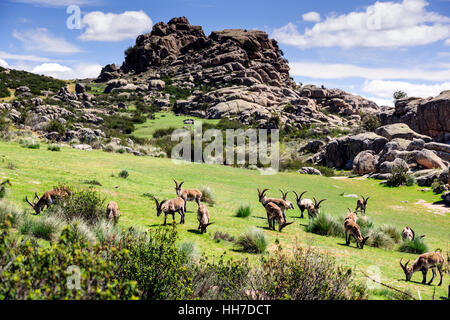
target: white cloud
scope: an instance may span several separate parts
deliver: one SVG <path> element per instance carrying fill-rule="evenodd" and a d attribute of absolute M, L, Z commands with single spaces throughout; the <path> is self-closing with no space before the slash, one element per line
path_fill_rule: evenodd
<path fill-rule="evenodd" d="M 450 66 L 437 70 L 428 70 L 417 68 L 410 68 L 406 69 L 398 68 L 375 68 L 365 67 L 349 64 L 326 64 L 310 62 L 293 62 L 289 64 L 291 69 L 289 73 L 293 76 L 302 76 L 317 79 L 332 79 L 355 78 L 372 79 L 370 80 L 381 79 L 402 79 L 415 80 L 438 81 L 445 81 L 450 80 Z"/>
<path fill-rule="evenodd" d="M 8 67 L 8 63 L 4 60 L 0 58 L 0 66 L 6 68 Z"/>
<path fill-rule="evenodd" d="M 23 43 L 25 49 L 29 51 L 39 51 L 57 53 L 73 53 L 80 52 L 81 50 L 64 39 L 56 37 L 48 32 L 47 28 L 37 28 L 22 32 L 14 31 L 13 34 L 14 37 L 19 40 Z"/>
<path fill-rule="evenodd" d="M 401 81 L 370 80 L 366 80 L 362 88 L 363 91 L 371 94 L 383 99 L 392 98 L 393 93 L 398 90 L 402 90 L 408 94 L 408 96 L 413 96 L 426 98 L 431 96 L 435 96 L 439 94 L 445 90 L 450 90 L 450 82 L 446 82 L 435 84 L 418 84 Z"/>
<path fill-rule="evenodd" d="M 305 21 L 312 22 L 319 22 L 321 19 L 320 14 L 316 12 L 312 11 L 313 12 L 309 12 L 302 15 L 302 19 Z"/>
<path fill-rule="evenodd" d="M 56 63 L 45 63 L 34 67 L 30 70 L 31 72 L 43 75 L 51 76 L 55 78 L 67 80 L 69 79 L 73 79 L 94 78 L 98 76 L 100 72 L 102 67 L 98 64 L 88 63 L 81 63 L 73 67 L 73 68 Z"/>
<path fill-rule="evenodd" d="M 449 46 L 450 46 L 450 37 L 449 39 L 445 40 L 444 45 Z"/>
<path fill-rule="evenodd" d="M 290 22 L 284 26 L 274 30 L 272 36 L 281 43 L 302 48 L 321 47 L 341 47 L 345 48 L 360 47 L 401 47 L 423 45 L 450 38 L 450 18 L 431 11 L 427 11 L 428 2 L 421 0 L 404 0 L 400 3 L 390 2 L 376 2 L 372 5 L 367 7 L 365 11 L 355 12 L 339 15 L 330 15 L 324 21 L 316 23 L 312 28 L 308 28 L 302 33 L 298 30 L 297 26 Z"/>
<path fill-rule="evenodd" d="M 0 58 L 7 59 L 15 60 L 28 61 L 41 62 L 45 62 L 50 61 L 48 58 L 40 57 L 32 55 L 24 55 L 12 54 L 2 51 L 0 51 Z"/>
<path fill-rule="evenodd" d="M 79 39 L 87 41 L 102 41 L 115 42 L 130 38 L 134 38 L 143 33 L 150 31 L 153 23 L 150 17 L 148 17 L 146 13 L 142 11 L 126 11 L 120 14 L 106 13 L 99 11 L 90 12 L 83 16 L 82 21 L 82 28 L 86 28 L 83 34 L 79 36 Z"/>
<path fill-rule="evenodd" d="M 365 98 L 374 102 L 379 106 L 394 106 L 394 104 L 393 99 L 384 99 L 376 97 L 367 97 Z"/>
<path fill-rule="evenodd" d="M 46 6 L 53 7 L 63 7 L 71 5 L 91 5 L 96 3 L 99 1 L 87 0 L 12 0 L 12 2 L 25 3 L 29 4 Z"/>

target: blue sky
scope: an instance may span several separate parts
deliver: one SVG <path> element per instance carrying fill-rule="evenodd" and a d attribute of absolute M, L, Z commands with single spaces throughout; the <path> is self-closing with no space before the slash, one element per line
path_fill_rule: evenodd
<path fill-rule="evenodd" d="M 150 31 L 152 26 L 159 21 L 167 21 L 176 16 L 186 16 L 192 24 L 201 25 L 208 36 L 211 31 L 227 28 L 258 29 L 265 31 L 278 41 L 291 65 L 291 74 L 297 82 L 323 84 L 327 87 L 335 87 L 370 98 L 381 104 L 392 104 L 391 94 L 397 89 L 402 89 L 412 96 L 431 96 L 450 88 L 450 0 L 407 0 L 385 1 L 363 0 L 341 1 L 283 0 L 273 1 L 239 0 L 218 1 L 212 0 L 120 1 L 93 0 L 0 0 L 0 65 L 68 79 L 78 77 L 95 77 L 103 65 L 110 63 L 122 64 L 126 47 L 134 44 L 137 35 Z M 68 28 L 67 21 L 71 14 L 66 12 L 70 5 L 76 5 L 80 10 L 79 28 Z"/>

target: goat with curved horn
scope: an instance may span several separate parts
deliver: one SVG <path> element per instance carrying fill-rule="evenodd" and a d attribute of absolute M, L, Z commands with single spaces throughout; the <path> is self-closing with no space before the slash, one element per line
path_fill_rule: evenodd
<path fill-rule="evenodd" d="M 441 286 L 443 279 L 443 277 L 445 262 L 444 258 L 440 252 L 435 251 L 422 254 L 408 267 L 409 260 L 404 264 L 402 264 L 402 257 L 400 260 L 400 265 L 404 272 L 406 277 L 406 281 L 410 281 L 414 273 L 420 271 L 422 272 L 423 276 L 422 284 L 426 284 L 426 278 L 428 269 L 432 268 L 432 277 L 427 284 L 430 286 L 436 276 L 436 268 L 440 274 L 440 281 L 438 286 Z"/>
<path fill-rule="evenodd" d="M 201 191 L 197 189 L 182 189 L 182 185 L 184 184 L 184 181 L 183 181 L 179 183 L 174 179 L 175 185 L 176 195 L 184 200 L 184 212 L 186 212 L 186 205 L 187 201 L 201 201 L 203 196 Z"/>
<path fill-rule="evenodd" d="M 289 201 L 283 199 L 273 198 L 267 198 L 265 194 L 269 189 L 263 189 L 261 192 L 259 188 L 257 188 L 258 191 L 259 201 L 263 206 L 265 209 L 267 204 L 271 202 L 277 205 L 282 211 L 284 219 L 286 219 L 285 211 L 289 209 L 294 209 L 293 204 Z"/>

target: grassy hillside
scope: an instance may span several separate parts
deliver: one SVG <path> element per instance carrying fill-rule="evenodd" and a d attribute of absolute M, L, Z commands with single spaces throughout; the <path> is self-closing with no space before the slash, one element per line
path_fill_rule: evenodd
<path fill-rule="evenodd" d="M 136 129 L 133 134 L 138 137 L 147 138 L 151 138 L 156 130 L 160 129 L 164 129 L 172 127 L 175 128 L 183 128 L 184 126 L 193 127 L 193 125 L 186 125 L 182 122 L 187 119 L 201 120 L 203 122 L 214 124 L 216 124 L 220 121 L 217 119 L 202 119 L 195 117 L 182 115 L 178 116 L 171 112 L 159 112 L 155 114 L 155 119 L 149 119 L 144 123 L 135 125 Z"/>
<path fill-rule="evenodd" d="M 413 277 L 414 282 L 407 283 L 398 262 L 400 258 L 415 259 L 416 255 L 365 246 L 363 250 L 357 249 L 353 243 L 350 247 L 344 246 L 344 238 L 326 237 L 305 232 L 308 219 L 299 219 L 299 209 L 287 212 L 288 220 L 296 222 L 281 232 L 267 230 L 266 213 L 258 201 L 256 188 L 270 188 L 269 196 L 279 196 L 279 188 L 298 191 L 308 190 L 308 197 L 328 198 L 323 204 L 323 211 L 340 218 L 347 211 L 347 207 L 354 208 L 356 199 L 341 196 L 352 193 L 370 195 L 367 213 L 376 224 L 391 223 L 401 230 L 406 225 L 413 228 L 417 234 L 426 234 L 426 241 L 431 249 L 440 248 L 445 252 L 449 249 L 450 233 L 449 210 L 441 211 L 430 209 L 418 201 L 423 200 L 427 203 L 438 201 L 440 197 L 430 192 L 418 191 L 419 187 L 388 188 L 379 185 L 378 181 L 351 179 L 338 179 L 289 173 L 281 173 L 271 176 L 264 176 L 254 171 L 215 165 L 185 164 L 176 164 L 169 159 L 138 157 L 127 154 L 114 154 L 101 151 L 81 151 L 65 147 L 59 152 L 50 152 L 44 145 L 39 149 L 26 149 L 15 143 L 0 142 L 0 178 L 12 178 L 12 185 L 7 198 L 26 208 L 25 195 L 31 196 L 36 191 L 40 194 L 62 181 L 76 187 L 88 187 L 83 181 L 96 179 L 103 185 L 96 187 L 107 199 L 116 201 L 122 213 L 120 224 L 124 226 L 140 226 L 144 228 L 156 228 L 162 224 L 164 218 L 156 216 L 155 203 L 143 194 L 152 194 L 161 199 L 175 197 L 173 178 L 185 181 L 184 187 L 189 188 L 209 186 L 216 196 L 216 205 L 210 208 L 211 220 L 215 222 L 204 235 L 197 234 L 196 204 L 189 202 L 185 225 L 177 226 L 182 241 L 194 241 L 202 254 L 212 257 L 218 257 L 225 251 L 228 257 L 238 258 L 245 257 L 258 264 L 259 255 L 236 252 L 231 242 L 215 242 L 212 237 L 216 231 L 226 232 L 236 237 L 253 227 L 262 229 L 269 242 L 269 251 L 274 250 L 276 238 L 286 250 L 297 243 L 301 246 L 312 245 L 337 258 L 340 263 L 354 267 L 360 280 L 366 281 L 360 271 L 367 272 L 367 268 L 374 265 L 380 267 L 382 281 L 397 288 L 409 290 L 416 297 L 419 290 L 422 298 L 431 298 L 436 287 L 435 297 L 447 296 L 447 287 L 450 283 L 450 278 L 447 274 L 441 287 L 421 285 L 422 273 L 416 273 Z M 241 204 L 250 204 L 253 213 L 247 218 L 236 218 L 235 212 Z M 118 177 L 118 173 L 124 169 L 128 170 L 130 176 L 126 179 Z M 10 163 L 14 164 L 15 170 L 9 169 Z M 294 202 L 294 196 L 290 193 L 289 199 Z"/>

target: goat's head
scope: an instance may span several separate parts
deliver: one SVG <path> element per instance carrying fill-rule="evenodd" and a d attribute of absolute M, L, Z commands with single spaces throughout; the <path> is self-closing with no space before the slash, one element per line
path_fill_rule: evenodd
<path fill-rule="evenodd" d="M 299 206 L 300 206 L 301 201 L 302 197 L 307 191 L 302 192 L 300 195 L 300 196 L 295 192 L 297 191 L 293 191 L 293 193 L 294 193 L 296 197 L 296 201 Z"/>
<path fill-rule="evenodd" d="M 321 203 L 326 200 L 328 199 L 323 199 L 319 201 L 317 201 L 317 200 L 314 196 L 313 200 L 314 198 L 314 207 L 316 210 L 320 208 Z"/>
<path fill-rule="evenodd" d="M 265 197 L 265 193 L 270 189 L 264 189 L 261 191 L 258 187 L 257 189 L 258 193 L 259 201 L 260 202 L 262 203 Z"/>
<path fill-rule="evenodd" d="M 364 198 L 365 197 L 361 195 L 363 202 L 364 205 L 367 205 L 367 203 L 370 197 Z"/>
<path fill-rule="evenodd" d="M 162 205 L 168 200 L 163 200 L 159 203 L 157 199 L 155 197 L 154 201 L 155 200 L 157 212 L 157 216 L 160 216 L 162 212 Z"/>
<path fill-rule="evenodd" d="M 367 237 L 364 237 L 360 244 L 361 248 L 362 250 L 364 246 L 369 237 L 370 236 L 365 236 Z"/>
<path fill-rule="evenodd" d="M 173 180 L 175 183 L 175 187 L 176 193 L 179 197 L 181 194 L 181 190 L 182 184 L 185 182 L 183 181 L 180 183 L 178 183 L 174 178 Z"/>
<path fill-rule="evenodd" d="M 411 266 L 408 266 L 409 260 L 404 264 L 402 264 L 402 257 L 400 261 L 400 266 L 401 266 L 404 272 L 406 277 L 406 281 L 410 281 L 411 278 L 413 273 L 413 270 Z"/>
<path fill-rule="evenodd" d="M 283 231 L 281 230 L 283 229 L 287 226 L 294 223 L 295 222 L 285 222 L 280 225 L 279 226 L 279 232 Z"/>
<path fill-rule="evenodd" d="M 40 199 L 36 192 L 34 197 L 33 202 L 31 202 L 27 199 L 27 195 L 25 199 L 28 204 L 34 209 L 36 214 L 39 214 L 42 208 L 42 206 L 40 204 Z M 38 201 L 36 204 L 35 200 L 37 197 Z"/>

